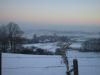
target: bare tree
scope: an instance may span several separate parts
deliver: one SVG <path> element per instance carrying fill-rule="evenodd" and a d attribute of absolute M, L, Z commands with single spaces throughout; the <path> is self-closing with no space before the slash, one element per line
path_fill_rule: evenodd
<path fill-rule="evenodd" d="M 15 52 L 16 48 L 16 44 L 17 40 L 16 39 L 22 36 L 23 33 L 19 26 L 15 23 L 11 22 L 9 23 L 8 23 L 7 27 L 7 31 L 8 37 L 9 41 L 8 39 L 10 46 L 10 50 L 11 48 L 12 52 Z"/>
<path fill-rule="evenodd" d="M 6 26 L 5 25 L 1 25 L 0 28 L 0 48 L 4 51 L 2 52 L 6 52 L 7 46 L 8 46 L 7 43 L 8 45 L 7 40 L 7 33 Z"/>
<path fill-rule="evenodd" d="M 68 49 L 71 44 L 72 44 L 69 39 L 68 41 L 67 39 L 67 42 L 61 42 L 59 45 L 61 50 L 60 50 L 63 61 L 65 64 L 67 69 L 67 73 L 66 71 L 67 75 L 70 75 L 69 68 L 68 55 Z"/>

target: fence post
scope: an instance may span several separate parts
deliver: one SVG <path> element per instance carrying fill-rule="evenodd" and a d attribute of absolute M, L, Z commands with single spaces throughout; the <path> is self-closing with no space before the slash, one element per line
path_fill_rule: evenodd
<path fill-rule="evenodd" d="M 69 71 L 65 72 L 68 74 L 66 75 L 70 75 L 70 72 Z"/>
<path fill-rule="evenodd" d="M 78 72 L 78 63 L 77 59 L 74 59 L 73 62 L 74 74 L 75 75 L 79 75 Z"/>
<path fill-rule="evenodd" d="M 66 64 L 65 62 L 67 69 L 67 75 L 70 75 L 69 67 L 69 63 L 67 57 L 66 58 Z"/>

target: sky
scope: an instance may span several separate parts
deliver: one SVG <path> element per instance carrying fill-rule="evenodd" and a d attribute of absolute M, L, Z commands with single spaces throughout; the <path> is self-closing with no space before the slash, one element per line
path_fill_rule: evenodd
<path fill-rule="evenodd" d="M 92 31 L 93 30 L 99 30 L 100 28 L 100 0 L 0 0 L 0 24 L 5 23 L 7 23 L 11 21 L 18 23 L 20 25 L 26 26 L 26 27 L 31 28 L 35 28 L 35 27 L 40 29 L 43 28 L 51 28 L 60 30 L 61 28 L 66 30 L 66 28 L 68 29 L 70 28 L 72 30 L 76 28 L 76 31 L 78 29 L 87 29 L 87 31 L 90 25 Z M 30 26 L 27 26 L 28 24 Z M 75 28 L 73 28 L 74 26 Z M 83 27 L 85 28 L 82 28 Z"/>

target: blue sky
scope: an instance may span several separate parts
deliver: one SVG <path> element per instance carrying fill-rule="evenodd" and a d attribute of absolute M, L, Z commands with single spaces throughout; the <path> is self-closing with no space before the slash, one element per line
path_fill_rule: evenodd
<path fill-rule="evenodd" d="M 60 25 L 64 30 L 64 28 L 70 26 L 68 27 L 73 26 L 78 29 L 82 27 L 80 26 L 84 27 L 89 26 L 93 27 L 97 27 L 98 31 L 99 30 L 98 28 L 100 25 L 100 0 L 0 0 L 0 22 L 2 23 L 6 23 L 10 21 L 16 22 L 17 23 L 23 25 L 26 23 L 27 24 L 32 24 L 31 26 L 33 27 L 46 26 L 42 24 L 46 24 L 47 29 L 48 28 L 51 27 L 51 28 L 55 27 L 59 27 L 57 28 L 60 29 Z M 38 23 L 38 26 L 34 25 L 37 23 Z M 73 30 L 73 27 L 72 28 Z"/>

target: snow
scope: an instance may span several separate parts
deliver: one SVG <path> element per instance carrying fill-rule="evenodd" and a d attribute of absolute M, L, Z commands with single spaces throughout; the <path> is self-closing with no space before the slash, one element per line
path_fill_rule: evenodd
<path fill-rule="evenodd" d="M 69 59 L 68 57 L 70 63 L 70 67 L 71 65 L 72 67 L 73 59 L 78 59 L 79 73 L 79 75 L 100 75 L 100 53 L 90 52 L 82 52 L 74 51 L 70 51 L 69 50 L 68 55 Z"/>
<path fill-rule="evenodd" d="M 62 58 L 61 60 L 61 56 L 56 56 L 52 55 L 54 56 L 47 55 L 49 56 L 45 55 L 32 55 L 16 54 L 11 54 L 3 53 L 2 56 L 2 75 L 66 75 L 66 68 L 64 64 L 62 63 L 61 62 Z"/>
<path fill-rule="evenodd" d="M 75 48 L 76 49 L 80 49 L 81 47 L 81 43 L 73 43 L 69 46 L 74 49 Z"/>
<path fill-rule="evenodd" d="M 55 52 L 56 49 L 60 47 L 57 46 L 57 43 L 38 43 L 36 44 L 26 44 L 22 46 L 25 47 L 29 47 L 29 48 L 33 46 L 39 48 L 44 49 L 50 51 Z"/>
<path fill-rule="evenodd" d="M 66 68 L 64 63 L 60 63 L 62 62 L 61 56 L 53 55 L 31 55 L 19 54 L 3 53 L 2 54 L 2 75 L 66 75 Z M 79 75 L 100 75 L 100 53 L 92 52 L 84 52 L 72 51 L 68 51 L 68 58 L 70 66 L 70 70 L 72 67 L 73 59 L 78 59 L 79 73 Z M 71 75 L 73 75 L 72 73 Z"/>

